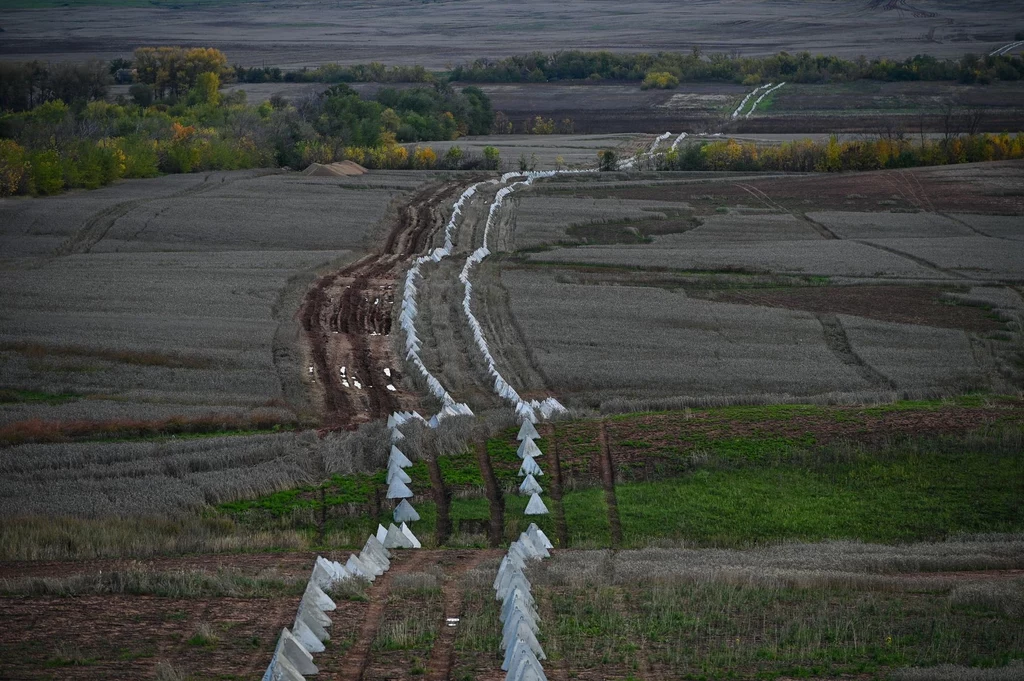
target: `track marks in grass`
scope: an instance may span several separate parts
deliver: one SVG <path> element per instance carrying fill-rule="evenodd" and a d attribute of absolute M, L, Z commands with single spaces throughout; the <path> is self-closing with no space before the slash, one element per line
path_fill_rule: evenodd
<path fill-rule="evenodd" d="M 553 518 L 555 523 L 558 546 L 566 549 L 569 545 L 567 527 L 562 499 L 563 493 L 563 485 L 558 444 L 555 426 L 550 423 L 545 429 L 545 435 L 548 439 L 546 448 L 549 450 L 552 467 L 551 474 L 551 483 L 549 492 L 552 498 Z"/>
<path fill-rule="evenodd" d="M 622 531 L 615 488 L 614 466 L 607 434 L 606 422 L 602 420 L 599 432 L 599 438 L 600 450 L 599 455 L 602 484 L 604 488 L 611 535 L 612 547 L 618 547 L 622 545 Z"/>
<path fill-rule="evenodd" d="M 824 340 L 830 351 L 844 364 L 855 368 L 864 380 L 868 382 L 872 387 L 893 390 L 897 387 L 893 381 L 867 363 L 853 350 L 846 332 L 839 317 L 834 314 L 817 314 L 817 318 L 822 327 Z"/>
<path fill-rule="evenodd" d="M 481 441 L 474 445 L 489 504 L 488 544 L 492 549 L 501 545 L 504 527 L 504 498 L 499 489 L 485 441 Z"/>

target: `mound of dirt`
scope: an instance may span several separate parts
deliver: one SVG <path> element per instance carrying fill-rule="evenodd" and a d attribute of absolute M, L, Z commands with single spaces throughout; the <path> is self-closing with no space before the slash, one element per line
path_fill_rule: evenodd
<path fill-rule="evenodd" d="M 310 176 L 326 176 L 331 177 L 364 175 L 369 171 L 362 166 L 354 162 L 346 160 L 346 161 L 325 164 L 313 163 L 303 171 L 303 174 Z"/>

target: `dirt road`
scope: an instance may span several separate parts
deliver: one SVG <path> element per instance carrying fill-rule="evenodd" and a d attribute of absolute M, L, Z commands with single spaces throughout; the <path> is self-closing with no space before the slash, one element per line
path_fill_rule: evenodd
<path fill-rule="evenodd" d="M 463 189 L 479 178 L 467 178 L 456 182 L 435 183 L 417 192 L 399 212 L 398 220 L 381 249 L 336 272 L 320 278 L 306 294 L 299 312 L 309 367 L 307 377 L 313 384 L 322 404 L 322 424 L 329 429 L 353 429 L 361 423 L 383 417 L 396 410 L 415 407 L 416 396 L 401 389 L 402 358 L 395 356 L 391 343 L 392 315 L 400 279 L 413 258 L 429 249 L 433 235 L 446 224 L 446 211 Z"/>

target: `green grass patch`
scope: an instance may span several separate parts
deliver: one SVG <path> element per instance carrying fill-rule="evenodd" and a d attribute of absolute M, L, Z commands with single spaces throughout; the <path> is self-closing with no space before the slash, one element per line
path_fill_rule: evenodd
<path fill-rule="evenodd" d="M 79 395 L 72 393 L 49 393 L 30 390 L 26 390 L 5 388 L 0 388 L 0 404 L 40 403 L 52 405 L 60 404 L 81 399 Z"/>

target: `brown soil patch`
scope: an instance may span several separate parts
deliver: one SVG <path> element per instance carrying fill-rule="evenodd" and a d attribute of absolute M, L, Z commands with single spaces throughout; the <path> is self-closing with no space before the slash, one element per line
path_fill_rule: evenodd
<path fill-rule="evenodd" d="M 959 329 L 982 333 L 1005 328 L 1003 323 L 987 314 L 983 308 L 948 303 L 942 300 L 942 290 L 931 287 L 909 286 L 833 286 L 829 287 L 807 287 L 770 290 L 730 291 L 710 294 L 710 298 L 718 302 L 736 303 L 801 310 L 817 313 L 854 315 L 889 322 Z"/>
<path fill-rule="evenodd" d="M 351 161 L 346 161 L 324 164 L 314 163 L 307 167 L 303 172 L 304 175 L 311 176 L 339 177 L 364 175 L 369 172 L 365 167 Z"/>
<path fill-rule="evenodd" d="M 136 569 L 157 572 L 167 571 L 198 570 L 213 572 L 220 570 L 232 570 L 247 575 L 257 575 L 269 571 L 273 571 L 283 576 L 304 575 L 311 572 L 317 553 L 298 552 L 292 553 L 221 554 L 163 557 L 135 560 L 44 561 L 0 561 L 0 578 L 14 579 L 21 578 L 67 577 L 73 575 Z M 341 560 L 340 555 L 333 558 Z"/>
<path fill-rule="evenodd" d="M 453 201 L 454 196 L 474 179 L 429 186 L 419 192 L 401 209 L 397 223 L 380 251 L 367 256 L 337 272 L 320 278 L 306 295 L 299 313 L 305 333 L 311 368 L 309 377 L 322 399 L 324 427 L 353 429 L 361 423 L 385 416 L 397 410 L 414 408 L 417 397 L 401 389 L 401 357 L 394 356 L 391 342 L 392 314 L 400 277 L 414 257 L 428 248 L 433 236 L 446 222 L 445 210 Z M 390 377 L 385 376 L 384 369 L 391 371 Z"/>
<path fill-rule="evenodd" d="M 615 491 L 615 474 L 614 465 L 610 450 L 607 433 L 606 421 L 601 421 L 599 433 L 599 442 L 601 449 L 600 463 L 602 484 L 604 488 L 608 513 L 612 548 L 621 547 L 622 541 L 622 535 L 621 524 L 618 512 L 617 499 Z"/>

